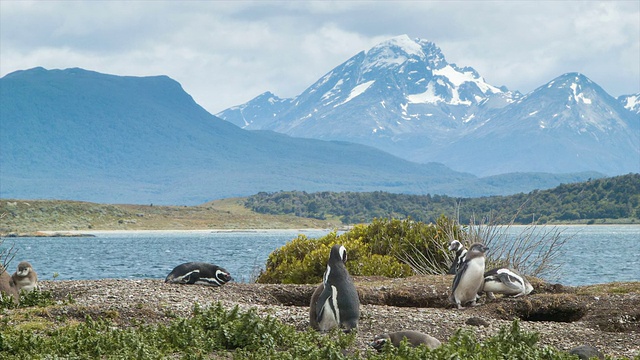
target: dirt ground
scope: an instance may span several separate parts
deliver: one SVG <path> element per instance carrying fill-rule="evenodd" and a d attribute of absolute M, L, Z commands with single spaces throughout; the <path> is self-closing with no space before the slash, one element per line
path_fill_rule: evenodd
<path fill-rule="evenodd" d="M 640 282 L 607 284 L 582 287 L 568 287 L 533 281 L 534 291 L 525 298 L 498 298 L 476 307 L 462 310 L 454 309 L 447 300 L 452 278 L 448 276 L 416 276 L 405 279 L 355 278 L 361 302 L 361 317 L 358 329 L 358 348 L 365 349 L 376 334 L 409 329 L 427 333 L 444 342 L 459 328 L 471 329 L 481 339 L 496 334 L 501 327 L 510 326 L 513 319 L 521 319 L 521 329 L 540 333 L 540 345 L 548 345 L 567 351 L 579 345 L 588 344 L 594 346 L 606 355 L 631 358 L 640 356 Z M 178 316 L 188 316 L 195 302 L 204 307 L 218 301 L 230 308 L 237 305 L 242 309 L 254 308 L 261 314 L 274 316 L 300 330 L 308 329 L 309 323 L 308 305 L 315 285 L 297 285 L 230 283 L 220 287 L 167 284 L 160 280 L 108 280 L 45 281 L 41 284 L 63 304 L 47 311 L 44 316 L 56 317 L 62 315 L 84 319 L 86 315 L 108 317 L 123 326 L 129 325 L 132 321 L 167 322 Z M 63 302 L 70 297 L 75 301 L 71 304 Z"/>

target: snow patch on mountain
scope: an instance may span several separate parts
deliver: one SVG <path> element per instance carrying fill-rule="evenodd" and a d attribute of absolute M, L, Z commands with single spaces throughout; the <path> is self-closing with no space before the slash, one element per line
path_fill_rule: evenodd
<path fill-rule="evenodd" d="M 333 106 L 335 107 L 343 104 L 348 102 L 358 96 L 365 92 L 375 81 L 376 80 L 371 80 L 356 86 L 352 89 L 348 97 L 341 103 Z"/>
<path fill-rule="evenodd" d="M 581 89 L 580 85 L 576 83 L 571 83 L 570 87 L 573 91 L 573 97 L 575 102 L 579 102 L 581 101 L 586 104 L 592 104 L 591 99 L 586 98 L 582 92 L 579 92 Z"/>
<path fill-rule="evenodd" d="M 621 103 L 623 107 L 630 111 L 639 115 L 640 115 L 640 93 L 629 95 L 624 95 L 617 98 L 617 100 Z"/>
<path fill-rule="evenodd" d="M 430 103 L 433 104 L 444 101 L 444 99 L 436 94 L 435 86 L 431 81 L 427 86 L 426 91 L 422 93 L 409 95 L 406 98 L 409 103 L 420 104 Z"/>
<path fill-rule="evenodd" d="M 433 74 L 443 76 L 447 78 L 452 84 L 458 87 L 467 82 L 471 82 L 476 84 L 485 95 L 487 92 L 495 94 L 503 92 L 498 88 L 488 84 L 482 78 L 478 78 L 476 74 L 472 70 L 466 71 L 459 71 L 450 65 L 446 65 L 445 67 L 438 69 L 433 70 Z"/>
<path fill-rule="evenodd" d="M 404 64 L 410 56 L 423 57 L 425 56 L 419 43 L 410 39 L 407 35 L 400 35 L 375 46 L 367 52 L 367 56 L 363 65 L 363 73 L 379 68 L 386 68 Z M 368 56 L 374 54 L 376 56 Z"/>

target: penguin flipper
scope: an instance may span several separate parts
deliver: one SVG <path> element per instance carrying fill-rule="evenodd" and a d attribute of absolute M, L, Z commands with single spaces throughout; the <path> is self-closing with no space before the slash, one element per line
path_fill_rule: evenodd
<path fill-rule="evenodd" d="M 451 265 L 447 273 L 448 275 L 452 275 L 456 274 L 457 270 L 458 263 L 454 260 Z"/>
<path fill-rule="evenodd" d="M 460 267 L 457 271 L 453 281 L 452 288 L 452 295 L 453 293 L 453 292 L 458 286 L 462 277 L 462 276 L 466 271 L 468 267 L 468 263 L 466 261 L 462 263 Z"/>
<path fill-rule="evenodd" d="M 317 300 L 316 307 L 316 319 L 318 323 L 321 321 L 324 314 L 324 305 L 332 296 L 332 288 L 329 286 L 324 286 L 324 288 Z"/>
<path fill-rule="evenodd" d="M 193 284 L 197 282 L 200 278 L 200 270 L 195 269 L 181 276 L 175 278 L 174 282 L 184 284 Z"/>

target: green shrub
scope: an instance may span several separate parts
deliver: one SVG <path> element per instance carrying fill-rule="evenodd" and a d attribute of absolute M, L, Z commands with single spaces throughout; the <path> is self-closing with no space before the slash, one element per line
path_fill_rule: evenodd
<path fill-rule="evenodd" d="M 10 309 L 20 307 L 20 308 L 29 307 L 44 307 L 55 304 L 55 302 L 53 298 L 53 294 L 49 291 L 34 289 L 33 291 L 27 292 L 23 290 L 20 293 L 20 300 L 19 304 L 16 304 L 11 296 L 0 294 L 0 309 Z"/>
<path fill-rule="evenodd" d="M 404 220 L 392 219 L 375 219 L 370 225 L 357 225 L 347 232 L 338 235 L 335 231 L 318 239 L 309 239 L 302 235 L 270 254 L 265 269 L 257 278 L 258 283 L 317 283 L 321 281 L 331 248 L 335 244 L 343 244 L 347 250 L 348 258 L 346 266 L 352 276 L 364 276 L 408 277 L 416 273 L 443 274 L 447 271 L 451 260 L 448 251 L 448 243 L 452 237 L 458 239 L 465 234 L 463 230 L 454 222 L 443 216 L 434 224 L 426 224 L 408 219 Z"/>

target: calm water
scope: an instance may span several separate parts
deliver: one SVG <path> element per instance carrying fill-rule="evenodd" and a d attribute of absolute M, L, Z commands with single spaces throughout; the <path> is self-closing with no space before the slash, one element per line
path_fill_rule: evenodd
<path fill-rule="evenodd" d="M 269 253 L 303 233 L 313 239 L 327 234 L 329 230 L 298 231 L 294 230 L 274 231 L 257 231 L 248 232 L 167 232 L 95 233 L 96 237 L 62 238 L 5 238 L 3 248 L 14 245 L 18 252 L 8 267 L 11 272 L 15 271 L 18 261 L 27 260 L 32 263 L 41 280 L 52 280 L 55 272 L 59 276 L 55 279 L 64 280 L 114 278 L 148 278 L 163 279 L 176 265 L 191 261 L 202 261 L 221 265 L 232 273 L 237 282 L 250 282 L 264 266 Z M 620 281 L 640 281 L 640 226 L 569 226 L 543 227 L 554 229 L 568 239 L 562 250 L 564 254 L 559 260 L 562 265 L 559 282 L 568 285 L 578 285 Z M 521 227 L 512 227 L 509 232 L 517 235 L 523 231 Z"/>

